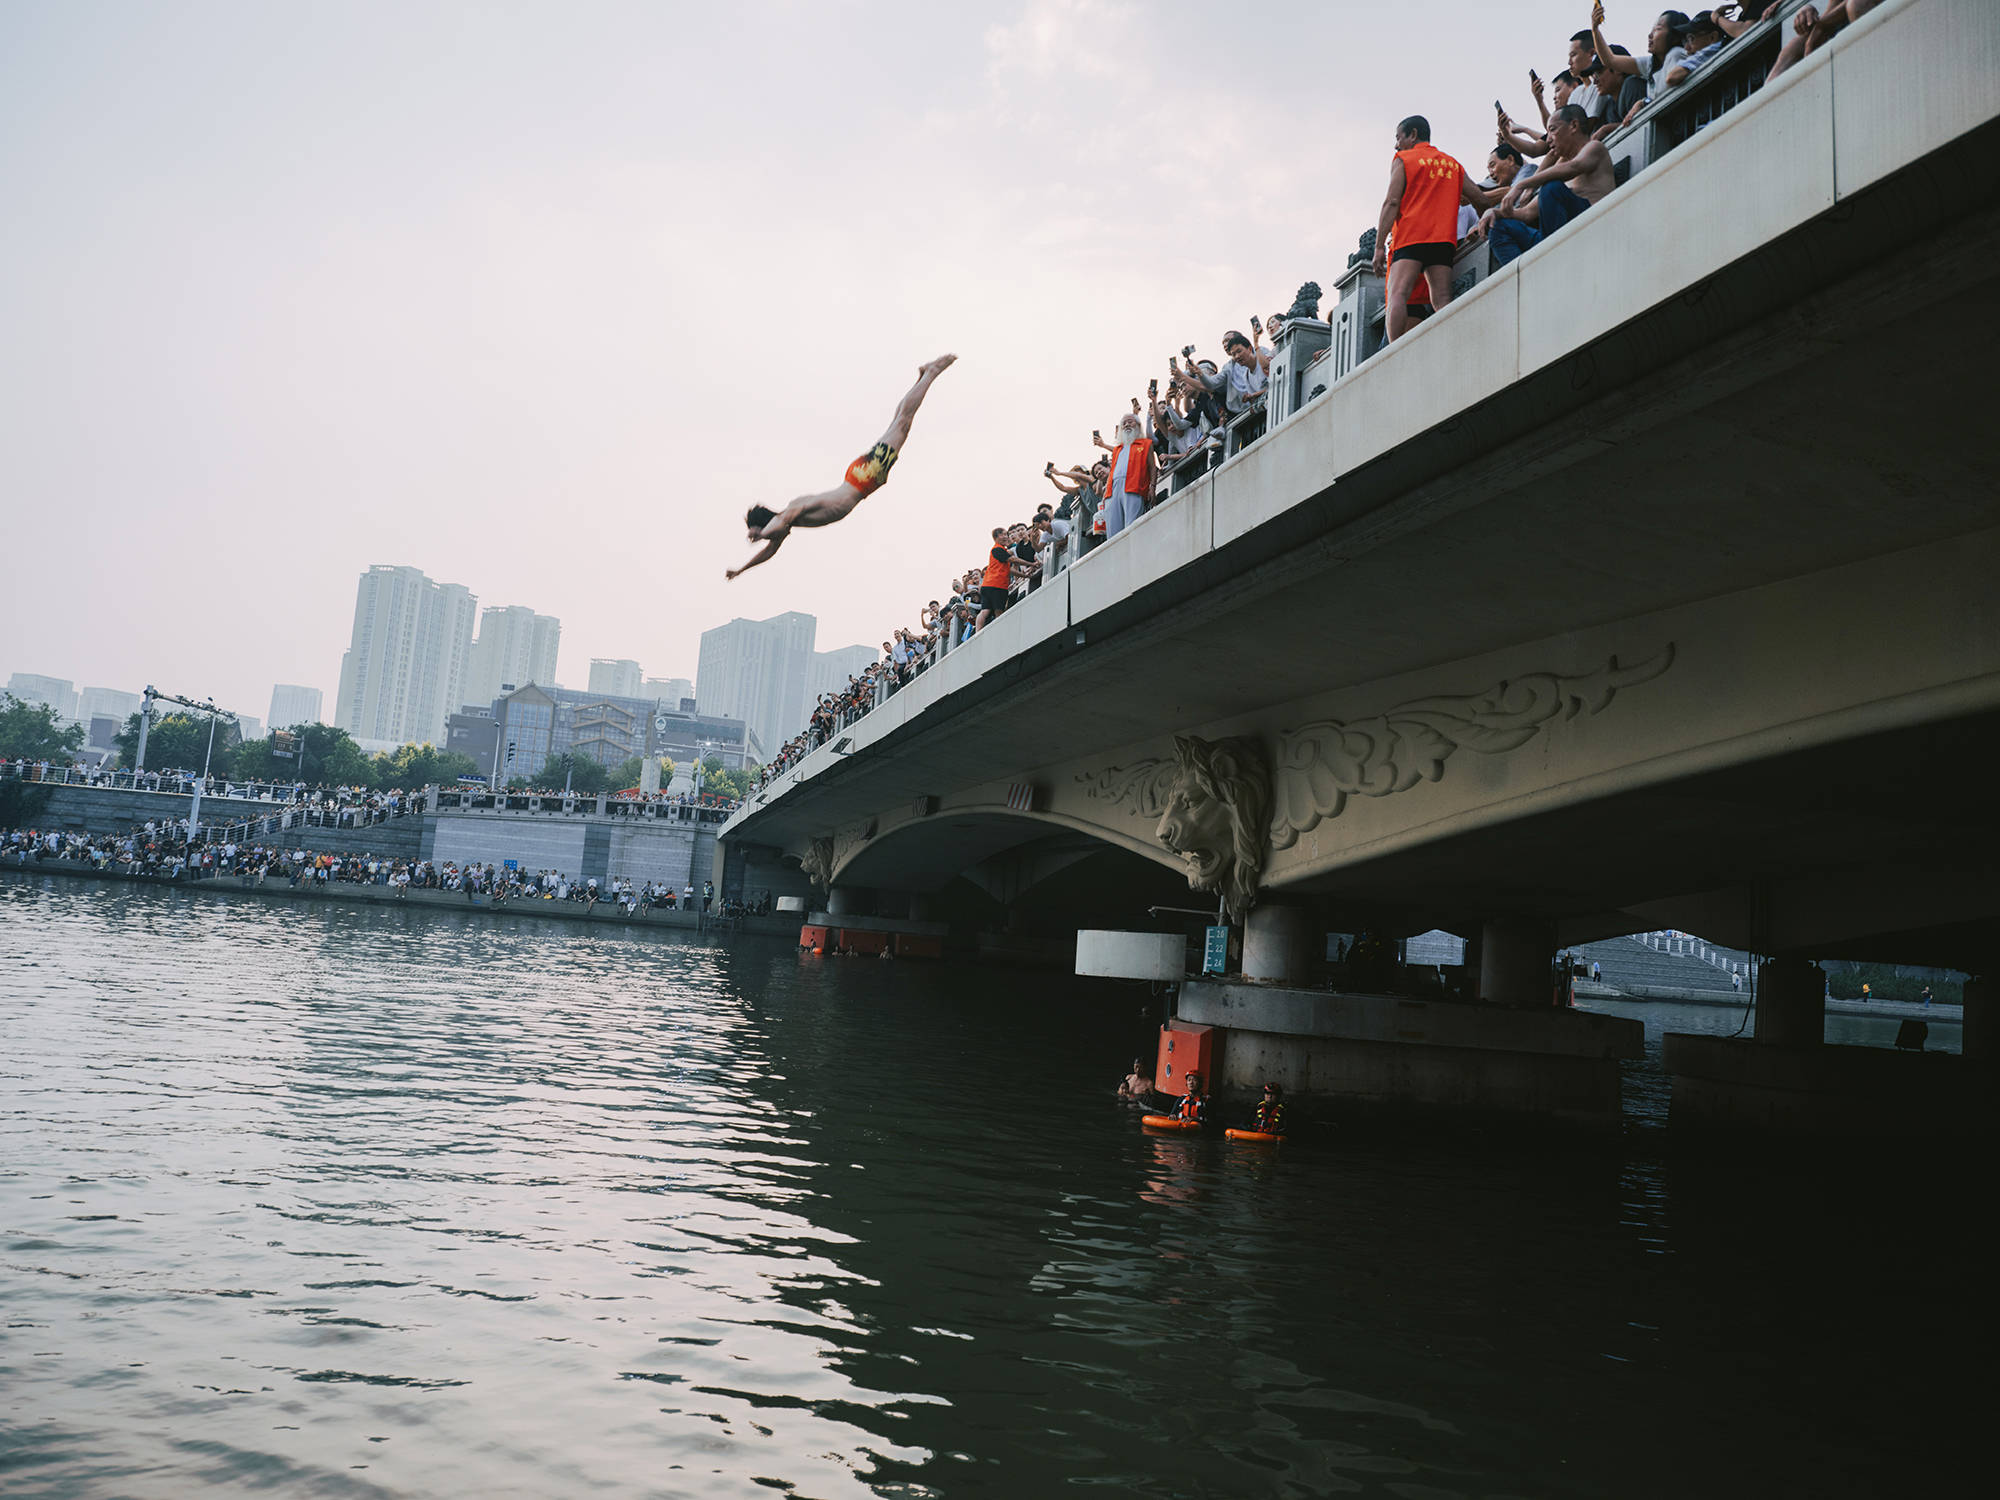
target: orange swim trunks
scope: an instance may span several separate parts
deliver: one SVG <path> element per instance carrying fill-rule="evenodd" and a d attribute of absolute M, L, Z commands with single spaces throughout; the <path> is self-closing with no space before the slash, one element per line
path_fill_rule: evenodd
<path fill-rule="evenodd" d="M 867 454 L 853 461 L 846 471 L 845 482 L 857 490 L 860 496 L 866 497 L 885 484 L 898 455 L 897 451 L 882 443 L 877 443 Z"/>

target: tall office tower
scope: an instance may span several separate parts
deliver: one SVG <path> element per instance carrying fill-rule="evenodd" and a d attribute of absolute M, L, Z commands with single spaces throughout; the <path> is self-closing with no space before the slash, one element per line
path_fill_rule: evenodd
<path fill-rule="evenodd" d="M 766 753 L 772 754 L 805 724 L 808 685 L 817 619 L 810 614 L 788 612 L 760 622 L 739 618 L 701 634 L 696 693 L 700 713 L 744 720 Z"/>
<path fill-rule="evenodd" d="M 637 661 L 626 659 L 591 659 L 586 691 L 614 696 L 637 698 L 641 695 L 643 675 Z"/>
<path fill-rule="evenodd" d="M 670 710 L 678 710 L 680 703 L 685 700 L 692 700 L 696 697 L 695 686 L 692 680 L 674 677 L 647 677 L 642 681 L 641 697 L 665 703 Z"/>
<path fill-rule="evenodd" d="M 274 686 L 268 713 L 268 723 L 273 728 L 289 728 L 299 724 L 319 723 L 324 698 L 319 688 L 282 684 Z"/>
<path fill-rule="evenodd" d="M 98 687 L 84 687 L 80 696 L 79 720 L 88 726 L 95 717 L 110 717 L 116 719 L 121 730 L 130 716 L 140 711 L 142 700 L 140 693 Z"/>
<path fill-rule="evenodd" d="M 239 714 L 235 718 L 240 739 L 246 742 L 265 738 L 265 730 L 262 722 L 254 716 Z"/>
<path fill-rule="evenodd" d="M 827 652 L 814 652 L 808 681 L 807 710 L 824 693 L 845 689 L 850 677 L 857 677 L 881 655 L 879 649 L 857 644 Z"/>
<path fill-rule="evenodd" d="M 334 721 L 359 741 L 389 744 L 444 741 L 446 716 L 460 705 L 470 651 L 477 600 L 463 585 L 436 583 L 415 567 L 375 565 L 360 577 L 350 646 L 343 657 Z"/>
<path fill-rule="evenodd" d="M 559 618 L 541 615 L 526 606 L 490 606 L 481 611 L 479 633 L 475 642 L 464 688 L 465 704 L 486 707 L 505 690 L 533 682 L 545 687 L 554 684 L 561 629 Z"/>
<path fill-rule="evenodd" d="M 10 677 L 7 691 L 22 702 L 50 706 L 64 723 L 77 722 L 79 713 L 79 696 L 70 680 L 53 678 L 39 674 L 16 672 Z"/>

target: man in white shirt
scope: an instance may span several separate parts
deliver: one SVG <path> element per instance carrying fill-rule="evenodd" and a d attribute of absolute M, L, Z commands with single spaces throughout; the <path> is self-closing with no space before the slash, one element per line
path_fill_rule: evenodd
<path fill-rule="evenodd" d="M 1226 412 L 1233 418 L 1249 407 L 1264 392 L 1271 359 L 1270 351 L 1257 348 L 1240 331 L 1230 330 L 1223 337 L 1225 363 L 1221 371 L 1211 375 L 1197 366 L 1195 374 L 1209 390 L 1221 393 Z"/>

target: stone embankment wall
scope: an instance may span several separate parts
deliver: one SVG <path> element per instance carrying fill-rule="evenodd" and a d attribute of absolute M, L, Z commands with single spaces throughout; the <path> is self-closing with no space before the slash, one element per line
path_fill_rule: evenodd
<path fill-rule="evenodd" d="M 443 813 L 423 820 L 428 826 L 423 847 L 424 856 L 441 862 L 505 865 L 510 859 L 525 872 L 550 869 L 585 879 L 629 878 L 635 882 L 666 881 L 679 890 L 692 883 L 698 891 L 710 876 L 717 825 L 544 814 Z"/>
<path fill-rule="evenodd" d="M 192 798 L 186 794 L 61 785 L 48 786 L 49 802 L 33 822 L 39 828 L 94 834 L 120 834 L 148 820 L 163 821 L 187 818 Z M 280 809 L 277 803 L 205 795 L 202 802 L 203 821 L 235 821 L 267 816 Z"/>

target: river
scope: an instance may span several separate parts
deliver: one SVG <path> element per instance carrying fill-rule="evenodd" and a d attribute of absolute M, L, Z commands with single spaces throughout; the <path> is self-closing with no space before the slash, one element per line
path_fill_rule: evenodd
<path fill-rule="evenodd" d="M 707 944 L 478 914 L 233 902 L 171 890 L 5 876 L 0 897 L 0 1493 L 27 1497 L 838 1496 L 1262 1496 L 1527 1497 L 1947 1494 L 1971 1439 L 1958 1276 L 1973 1258 L 1955 1146 L 1879 1159 L 1808 1146 L 1681 1152 L 1663 1127 L 1665 1084 L 1635 1064 L 1629 1127 L 1607 1135 L 1347 1121 L 1279 1151 L 1146 1137 L 1111 1091 L 1150 1026 L 1142 994 L 1106 983 L 956 965 L 805 959 L 770 939 Z M 1733 1030 L 1735 1012 L 1692 1006 L 1672 1023 Z"/>

